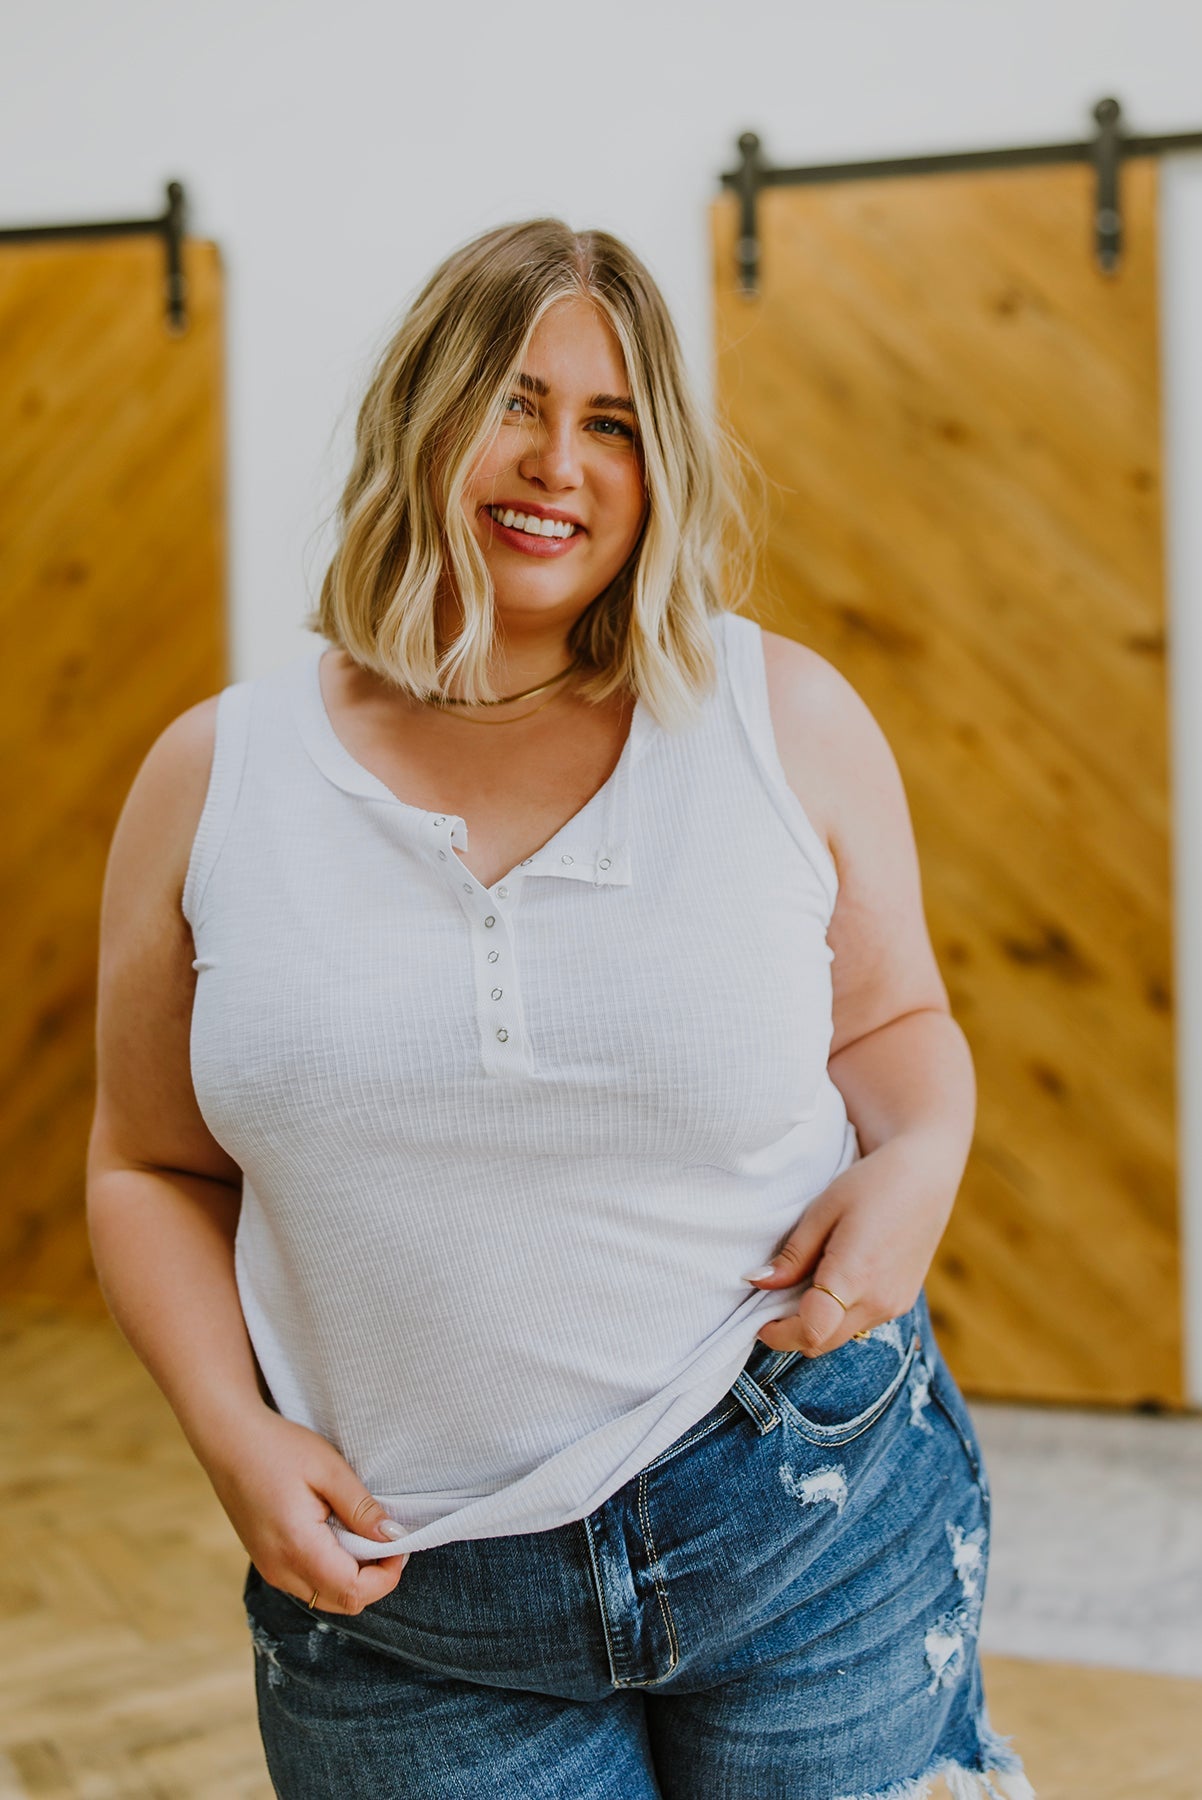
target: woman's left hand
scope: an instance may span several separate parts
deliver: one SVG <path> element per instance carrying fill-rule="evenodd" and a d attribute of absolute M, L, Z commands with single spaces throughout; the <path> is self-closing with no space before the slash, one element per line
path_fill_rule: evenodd
<path fill-rule="evenodd" d="M 786 1288 L 809 1276 L 811 1281 L 792 1316 L 767 1322 L 756 1337 L 770 1348 L 815 1357 L 833 1351 L 858 1333 L 907 1312 L 916 1302 L 956 1199 L 934 1175 L 945 1158 L 915 1155 L 915 1145 L 896 1138 L 854 1162 L 811 1203 L 773 1260 L 773 1274 L 752 1282 L 761 1289 Z"/>

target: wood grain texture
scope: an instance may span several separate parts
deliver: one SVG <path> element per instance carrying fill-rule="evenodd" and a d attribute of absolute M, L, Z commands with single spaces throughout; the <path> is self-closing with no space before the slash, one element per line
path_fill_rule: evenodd
<path fill-rule="evenodd" d="M 928 1283 L 933 1312 L 955 1373 L 970 1393 L 1118 1404 L 1182 1402 L 1170 828 L 1156 266 L 1157 190 L 1154 158 L 1136 158 L 1123 167 L 1124 263 L 1115 277 L 1099 273 L 1090 246 L 1092 173 L 1076 166 L 898 178 L 769 190 L 760 199 L 763 292 L 750 301 L 735 290 L 736 204 L 726 196 L 712 204 L 717 392 L 721 409 L 769 477 L 767 552 L 758 618 L 820 651 L 856 686 L 889 737 L 906 784 L 920 855 L 928 922 L 953 1009 L 973 1048 L 980 1089 L 976 1140 L 959 1201 Z"/>
<path fill-rule="evenodd" d="M 157 242 L 136 238 L 0 247 L 0 603 L 6 653 L 0 666 L 0 749 L 5 825 L 0 873 L 0 963 L 5 1001 L 0 1027 L 0 1154 L 9 1173 L 8 1203 L 0 1215 L 0 1292 L 54 1296 L 94 1313 L 101 1305 L 87 1242 L 83 1203 L 85 1151 L 94 1097 L 94 1015 L 99 899 L 112 829 L 138 766 L 157 734 L 178 714 L 228 681 L 220 263 L 215 244 L 188 241 L 189 328 L 176 336 L 165 323 L 163 251 Z"/>
<path fill-rule="evenodd" d="M 109 1319 L 84 1319 L 63 1306 L 15 1300 L 0 1305 L 0 1787 L 7 1800 L 272 1800 L 256 1720 L 253 1650 L 240 1597 L 247 1557 L 159 1390 Z M 983 1672 L 992 1723 L 1021 1753 L 1040 1800 L 1197 1800 L 1202 1748 L 1202 1682 L 986 1655 Z M 948 1800 L 938 1783 L 930 1800 Z"/>

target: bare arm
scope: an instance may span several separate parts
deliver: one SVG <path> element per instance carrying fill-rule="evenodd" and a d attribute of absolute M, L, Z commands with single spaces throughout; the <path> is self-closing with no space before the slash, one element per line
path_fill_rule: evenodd
<path fill-rule="evenodd" d="M 925 922 L 917 852 L 900 772 L 884 734 L 851 684 L 816 652 L 771 633 L 764 636 L 773 729 L 785 774 L 832 851 L 840 886 L 827 937 L 833 951 L 833 1036 L 828 1071 L 844 1099 L 864 1154 L 809 1206 L 777 1257 L 778 1273 L 756 1285 L 787 1285 L 809 1275 L 852 1303 L 849 1312 L 818 1288 L 803 1293 L 796 1318 L 771 1322 L 759 1335 L 774 1348 L 817 1352 L 836 1347 L 854 1332 L 910 1309 L 916 1299 L 949 1217 L 970 1150 L 975 1120 L 975 1079 L 969 1045 L 952 1015 Z"/>
<path fill-rule="evenodd" d="M 385 1513 L 331 1444 L 274 1412 L 264 1391 L 236 1289 L 234 1241 L 241 1204 L 242 1171 L 210 1133 L 197 1104 L 189 1067 L 195 945 L 180 906 L 184 880 L 211 768 L 217 703 L 215 697 L 180 715 L 152 746 L 131 788 L 114 834 L 102 896 L 97 1021 L 97 1093 L 87 1157 L 86 1208 L 93 1258 L 106 1303 L 124 1336 L 162 1389 L 250 1555 L 266 1579 L 307 1599 L 317 1587 L 325 1609 L 355 1612 L 394 1587 L 404 1560 L 393 1556 L 362 1570 L 324 1524 L 331 1507 L 355 1533 L 388 1541 L 377 1525 Z"/>
<path fill-rule="evenodd" d="M 102 899 L 97 1018 L 97 1097 L 87 1156 L 86 1206 L 93 1258 L 106 1303 L 124 1335 L 166 1395 L 194 1449 L 202 1457 L 227 1416 L 254 1413 L 265 1405 L 233 1275 L 233 1242 L 240 1208 L 241 1172 L 210 1135 L 197 1107 L 190 1077 L 188 1043 L 194 982 L 192 937 L 179 905 L 190 846 L 203 802 L 212 750 L 214 700 L 184 714 L 160 737 L 137 775 L 113 836 Z"/>

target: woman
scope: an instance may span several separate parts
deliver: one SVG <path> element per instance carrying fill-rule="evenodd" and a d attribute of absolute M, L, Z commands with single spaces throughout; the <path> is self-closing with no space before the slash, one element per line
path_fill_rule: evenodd
<path fill-rule="evenodd" d="M 1017 1757 L 988 1723 L 975 1651 L 988 1546 L 988 1488 L 972 1423 L 932 1336 L 922 1285 L 966 1162 L 974 1119 L 973 1069 L 927 939 L 906 800 L 888 746 L 857 694 L 823 658 L 737 614 L 740 512 L 723 443 L 690 398 L 674 328 L 647 269 L 615 238 L 542 219 L 484 233 L 436 270 L 385 350 L 362 405 L 336 551 L 313 616 L 319 651 L 189 709 L 162 734 L 137 776 L 113 841 L 102 919 L 98 1086 L 87 1190 L 94 1257 L 111 1312 L 168 1397 L 251 1560 L 245 1585 L 265 1754 L 283 1796 L 479 1796 L 706 1800 L 918 1794 L 942 1771 L 955 1794 L 1030 1794 Z"/>

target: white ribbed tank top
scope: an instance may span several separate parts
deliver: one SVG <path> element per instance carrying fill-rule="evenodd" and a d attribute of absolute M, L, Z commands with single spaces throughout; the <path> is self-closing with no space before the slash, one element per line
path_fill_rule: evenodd
<path fill-rule="evenodd" d="M 720 678 L 696 725 L 669 733 L 638 702 L 618 765 L 600 790 L 544 846 L 487 889 L 453 852 L 469 843 L 464 819 L 406 805 L 352 757 L 334 731 L 318 685 L 319 640 L 279 670 L 221 691 L 212 771 L 182 894 L 197 953 L 190 1068 L 208 1128 L 245 1174 L 235 1253 L 239 1295 L 253 1347 L 278 1411 L 328 1438 L 407 1534 L 383 1545 L 329 1521 L 337 1539 L 362 1561 L 460 1540 L 549 1529 L 587 1515 L 711 1409 L 736 1379 L 764 1322 L 793 1313 L 801 1288 L 760 1292 L 739 1278 L 773 1255 L 808 1203 L 861 1152 L 827 1065 L 832 1033 L 829 926 L 838 883 L 833 861 L 786 781 L 772 736 L 759 625 L 730 612 L 712 618 Z"/>

